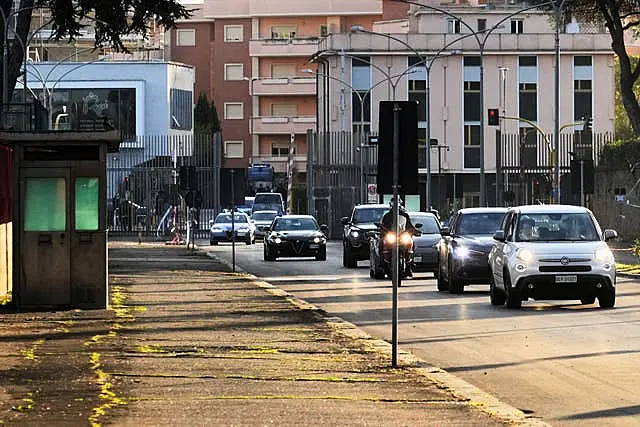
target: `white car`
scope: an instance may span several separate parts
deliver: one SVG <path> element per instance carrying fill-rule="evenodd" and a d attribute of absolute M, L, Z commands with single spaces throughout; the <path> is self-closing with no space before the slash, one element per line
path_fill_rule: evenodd
<path fill-rule="evenodd" d="M 275 217 L 280 215 L 278 211 L 274 210 L 270 210 L 266 211 L 256 211 L 252 213 L 251 219 L 254 224 L 256 228 L 255 234 L 257 239 L 262 239 L 267 233 Z"/>
<path fill-rule="evenodd" d="M 505 215 L 501 229 L 494 234 L 495 243 L 489 255 L 489 265 L 491 270 L 490 299 L 493 305 L 502 305 L 506 302 L 508 308 L 521 308 L 522 302 L 530 298 L 537 300 L 559 300 L 578 299 L 584 304 L 593 304 L 597 297 L 600 307 L 609 308 L 615 306 L 616 286 L 616 269 L 613 255 L 606 242 L 618 236 L 615 230 L 602 230 L 591 211 L 584 207 L 564 205 L 533 205 L 510 208 Z"/>

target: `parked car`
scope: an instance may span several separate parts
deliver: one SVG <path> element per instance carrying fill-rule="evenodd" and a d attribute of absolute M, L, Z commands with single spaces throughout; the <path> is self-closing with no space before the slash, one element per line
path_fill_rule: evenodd
<path fill-rule="evenodd" d="M 251 219 L 254 224 L 256 228 L 255 234 L 257 239 L 263 239 L 271 225 L 271 224 L 276 216 L 280 215 L 278 211 L 272 210 L 268 210 L 266 211 L 255 211 L 251 217 Z"/>
<path fill-rule="evenodd" d="M 493 305 L 502 305 L 506 302 L 508 308 L 519 308 L 528 298 L 557 300 L 578 299 L 583 304 L 593 304 L 597 297 L 600 307 L 609 308 L 615 306 L 616 288 L 616 267 L 613 255 L 606 242 L 617 237 L 616 231 L 609 229 L 602 231 L 595 217 L 589 209 L 578 206 L 556 205 L 535 205 L 509 208 L 502 226 L 494 235 L 494 245 L 488 259 L 491 271 L 490 300 Z"/>
<path fill-rule="evenodd" d="M 243 241 L 248 245 L 255 243 L 255 225 L 251 222 L 249 217 L 246 213 L 236 212 L 233 215 L 233 224 L 232 221 L 232 212 L 224 212 L 217 215 L 214 221 L 210 221 L 210 245 L 216 245 L 220 242 L 229 242 L 233 241 L 233 234 L 232 229 L 235 230 L 235 241 Z"/>
<path fill-rule="evenodd" d="M 275 217 L 264 239 L 264 261 L 274 261 L 279 257 L 315 257 L 316 260 L 321 261 L 326 260 L 326 235 L 329 228 L 325 225 L 319 225 L 314 217 L 310 215 L 285 215 Z"/>
<path fill-rule="evenodd" d="M 343 267 L 353 268 L 357 267 L 357 262 L 361 260 L 366 260 L 370 258 L 370 247 L 369 238 L 366 232 L 378 230 L 374 223 L 380 222 L 382 217 L 389 209 L 389 205 L 385 204 L 367 204 L 363 205 L 355 205 L 350 216 L 341 218 L 341 222 L 343 225 Z"/>
<path fill-rule="evenodd" d="M 501 226 L 507 208 L 495 207 L 481 207 L 459 209 L 450 220 L 450 226 L 442 228 L 442 234 L 443 238 L 439 246 L 439 264 L 437 282 L 438 290 L 458 294 L 464 292 L 464 286 L 470 284 L 489 284 L 490 276 L 488 256 L 494 244 L 493 235 Z"/>
<path fill-rule="evenodd" d="M 432 272 L 437 276 L 439 264 L 439 245 L 442 238 L 440 223 L 438 218 L 434 213 L 428 212 L 408 212 L 413 224 L 423 224 L 420 228 L 420 235 L 414 236 L 413 240 L 415 245 L 413 258 L 414 272 Z"/>

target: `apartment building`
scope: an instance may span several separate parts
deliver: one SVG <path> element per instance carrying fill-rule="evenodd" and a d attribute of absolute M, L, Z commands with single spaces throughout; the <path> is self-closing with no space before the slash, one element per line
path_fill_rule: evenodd
<path fill-rule="evenodd" d="M 427 170 L 431 176 L 430 201 L 444 212 L 454 207 L 478 206 L 480 201 L 480 175 L 485 177 L 486 204 L 494 205 L 502 188 L 496 188 L 496 131 L 515 136 L 516 143 L 522 140 L 532 147 L 532 165 L 539 168 L 550 165 L 551 148 L 555 119 L 555 24 L 553 18 L 544 12 L 528 8 L 527 2 L 507 0 L 465 4 L 432 2 L 434 8 L 411 6 L 407 23 L 373 25 L 374 33 L 363 31 L 330 35 L 321 41 L 316 57 L 321 72 L 334 76 L 318 83 L 319 131 L 332 131 L 359 126 L 360 118 L 373 133 L 378 131 L 378 101 L 383 100 L 409 100 L 418 101 L 420 173 L 422 182 L 421 205 L 425 207 Z M 609 35 L 604 28 L 573 21 L 561 23 L 559 43 L 559 124 L 561 136 L 573 133 L 583 118 L 593 117 L 593 133 L 614 132 L 614 58 Z M 360 107 L 353 96 L 341 96 L 343 86 L 336 79 L 346 79 L 361 95 L 370 94 L 371 105 L 365 109 L 365 117 L 360 116 Z M 499 128 L 487 125 L 488 108 L 499 108 L 501 119 Z M 563 148 L 556 159 L 563 168 L 568 167 L 571 149 Z M 430 149 L 427 168 L 427 145 Z M 431 106 L 427 112 L 427 95 Z M 431 142 L 427 144 L 427 129 Z"/>
<path fill-rule="evenodd" d="M 374 21 L 406 18 L 409 5 L 385 0 L 314 1 L 302 0 L 291 2 L 272 0 L 239 0 L 232 2 L 217 0 L 204 0 L 192 5 L 198 9 L 191 19 L 180 22 L 175 30 L 171 31 L 171 40 L 168 44 L 172 60 L 194 65 L 196 70 L 196 96 L 204 92 L 216 106 L 221 124 L 224 143 L 225 168 L 244 168 L 253 163 L 267 163 L 273 166 L 276 174 L 285 174 L 291 143 L 294 149 L 294 168 L 298 171 L 306 171 L 306 131 L 316 129 L 316 76 L 305 69 L 316 67 L 308 61 L 318 49 L 318 42 L 329 35 L 347 31 L 354 24 L 371 29 Z"/>

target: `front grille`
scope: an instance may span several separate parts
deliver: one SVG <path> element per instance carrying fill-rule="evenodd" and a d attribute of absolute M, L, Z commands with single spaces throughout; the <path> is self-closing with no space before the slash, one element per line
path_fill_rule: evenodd
<path fill-rule="evenodd" d="M 570 265 L 564 266 L 552 265 L 550 266 L 540 266 L 539 269 L 540 272 L 549 272 L 547 273 L 554 272 L 560 273 L 579 272 L 589 272 L 592 270 L 590 265 L 576 265 L 572 266 Z"/>

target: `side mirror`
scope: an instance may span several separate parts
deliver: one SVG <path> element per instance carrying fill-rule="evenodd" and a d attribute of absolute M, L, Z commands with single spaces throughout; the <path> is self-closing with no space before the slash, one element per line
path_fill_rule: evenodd
<path fill-rule="evenodd" d="M 618 235 L 616 231 L 612 229 L 605 229 L 604 232 L 604 240 L 607 241 L 614 239 L 618 237 Z"/>
<path fill-rule="evenodd" d="M 321 226 L 320 224 L 320 230 L 325 234 L 329 233 L 328 232 L 328 226 L 326 224 L 322 224 Z"/>
<path fill-rule="evenodd" d="M 449 236 L 451 235 L 449 227 L 442 227 L 441 230 L 441 235 L 444 236 Z"/>
<path fill-rule="evenodd" d="M 502 230 L 498 230 L 494 233 L 493 238 L 493 239 L 501 242 L 505 242 L 505 238 L 504 231 Z"/>
<path fill-rule="evenodd" d="M 212 226 L 214 224 L 214 220 L 212 219 L 211 218 L 208 222 L 209 226 Z"/>
<path fill-rule="evenodd" d="M 420 228 L 424 225 L 421 223 L 416 223 L 415 226 L 415 228 Z"/>
<path fill-rule="evenodd" d="M 342 217 L 341 220 L 340 220 L 343 225 L 348 225 L 349 221 L 349 217 Z"/>

